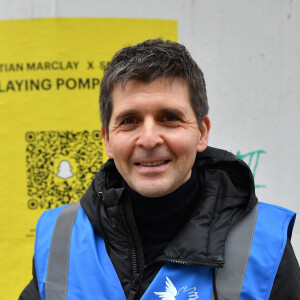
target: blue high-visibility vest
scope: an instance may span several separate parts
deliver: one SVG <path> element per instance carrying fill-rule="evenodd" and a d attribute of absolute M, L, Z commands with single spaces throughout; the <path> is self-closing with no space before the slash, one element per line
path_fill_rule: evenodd
<path fill-rule="evenodd" d="M 39 291 L 42 300 L 94 300 L 112 299 L 125 300 L 126 298 L 119 279 L 105 248 L 104 242 L 100 235 L 95 232 L 84 211 L 79 202 L 44 212 L 40 218 L 36 229 L 35 262 Z M 269 299 L 274 280 L 287 242 L 287 237 L 291 237 L 292 230 L 295 218 L 295 213 L 284 208 L 264 203 L 259 203 L 254 210 L 241 221 L 234 225 L 227 238 L 225 246 L 225 263 L 224 268 L 217 271 L 216 280 L 217 291 L 220 299 L 241 300 L 265 300 Z M 141 299 L 145 300 L 162 299 L 194 299 L 209 300 L 213 299 L 212 269 L 206 266 L 184 265 L 167 263 L 160 270 Z"/>

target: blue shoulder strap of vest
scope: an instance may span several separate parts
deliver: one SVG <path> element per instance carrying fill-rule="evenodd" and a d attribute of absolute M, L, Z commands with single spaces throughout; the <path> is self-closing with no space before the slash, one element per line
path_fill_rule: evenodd
<path fill-rule="evenodd" d="M 259 299 L 269 299 L 275 277 L 287 242 L 287 238 L 291 238 L 292 231 L 295 220 L 295 213 L 287 209 L 277 206 L 265 203 L 259 203 L 257 207 L 247 216 L 233 227 L 228 236 L 225 246 L 225 265 L 223 269 L 219 270 L 217 277 L 217 290 L 219 295 L 226 295 L 224 299 L 238 300 Z"/>
<path fill-rule="evenodd" d="M 45 294 L 45 286 L 47 274 L 49 252 L 50 250 L 50 246 L 54 229 L 58 215 L 66 208 L 66 205 L 57 208 L 48 210 L 43 213 L 39 219 L 36 228 L 35 247 L 34 252 L 35 266 L 37 278 L 38 286 L 41 298 L 44 300 L 46 299 Z"/>
<path fill-rule="evenodd" d="M 42 300 L 77 300 L 112 299 L 125 300 L 125 296 L 120 282 L 106 251 L 104 242 L 100 235 L 96 234 L 85 213 L 81 207 L 79 202 L 64 207 L 48 211 L 43 214 L 38 222 L 35 249 L 35 263 L 40 295 Z"/>
<path fill-rule="evenodd" d="M 244 279 L 244 283 L 242 287 L 240 300 L 249 299 L 248 295 L 252 295 L 252 299 L 269 299 L 275 277 L 285 249 L 287 241 L 287 238 L 291 239 L 292 232 L 296 215 L 293 211 L 277 206 L 265 203 L 259 203 L 259 207 L 253 240 Z"/>

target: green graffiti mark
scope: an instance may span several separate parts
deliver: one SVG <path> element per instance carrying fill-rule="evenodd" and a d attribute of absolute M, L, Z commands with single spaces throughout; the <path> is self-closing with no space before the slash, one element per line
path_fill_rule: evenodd
<path fill-rule="evenodd" d="M 250 152 L 249 152 L 245 154 L 241 154 L 241 153 L 239 150 L 236 155 L 246 163 L 247 163 L 253 174 L 254 180 L 255 178 L 255 177 L 261 154 L 266 154 L 266 151 L 262 150 L 258 150 Z M 255 184 L 255 187 L 258 188 L 266 188 L 266 185 L 260 184 Z"/>

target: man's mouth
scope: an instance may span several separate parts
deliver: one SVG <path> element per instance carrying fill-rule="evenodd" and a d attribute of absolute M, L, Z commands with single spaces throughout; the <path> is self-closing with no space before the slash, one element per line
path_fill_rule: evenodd
<path fill-rule="evenodd" d="M 148 162 L 144 162 L 136 163 L 136 165 L 139 165 L 149 167 L 153 167 L 162 165 L 167 163 L 171 160 L 160 160 L 162 161 Z"/>

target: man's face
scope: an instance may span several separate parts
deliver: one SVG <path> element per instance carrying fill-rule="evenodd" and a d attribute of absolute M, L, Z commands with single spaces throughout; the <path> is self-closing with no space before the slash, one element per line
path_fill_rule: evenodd
<path fill-rule="evenodd" d="M 147 84 L 134 80 L 129 80 L 124 89 L 119 85 L 115 86 L 113 93 L 113 106 L 108 135 L 102 127 L 102 133 L 105 141 L 106 151 L 109 157 L 114 159 L 117 169 L 130 187 L 137 192 L 148 197 L 158 197 L 166 195 L 174 191 L 189 179 L 197 151 L 201 152 L 206 149 L 210 123 L 207 115 L 204 119 L 200 129 L 190 102 L 189 90 L 187 84 L 182 80 L 176 79 L 171 82 L 164 79 L 158 79 Z"/>

